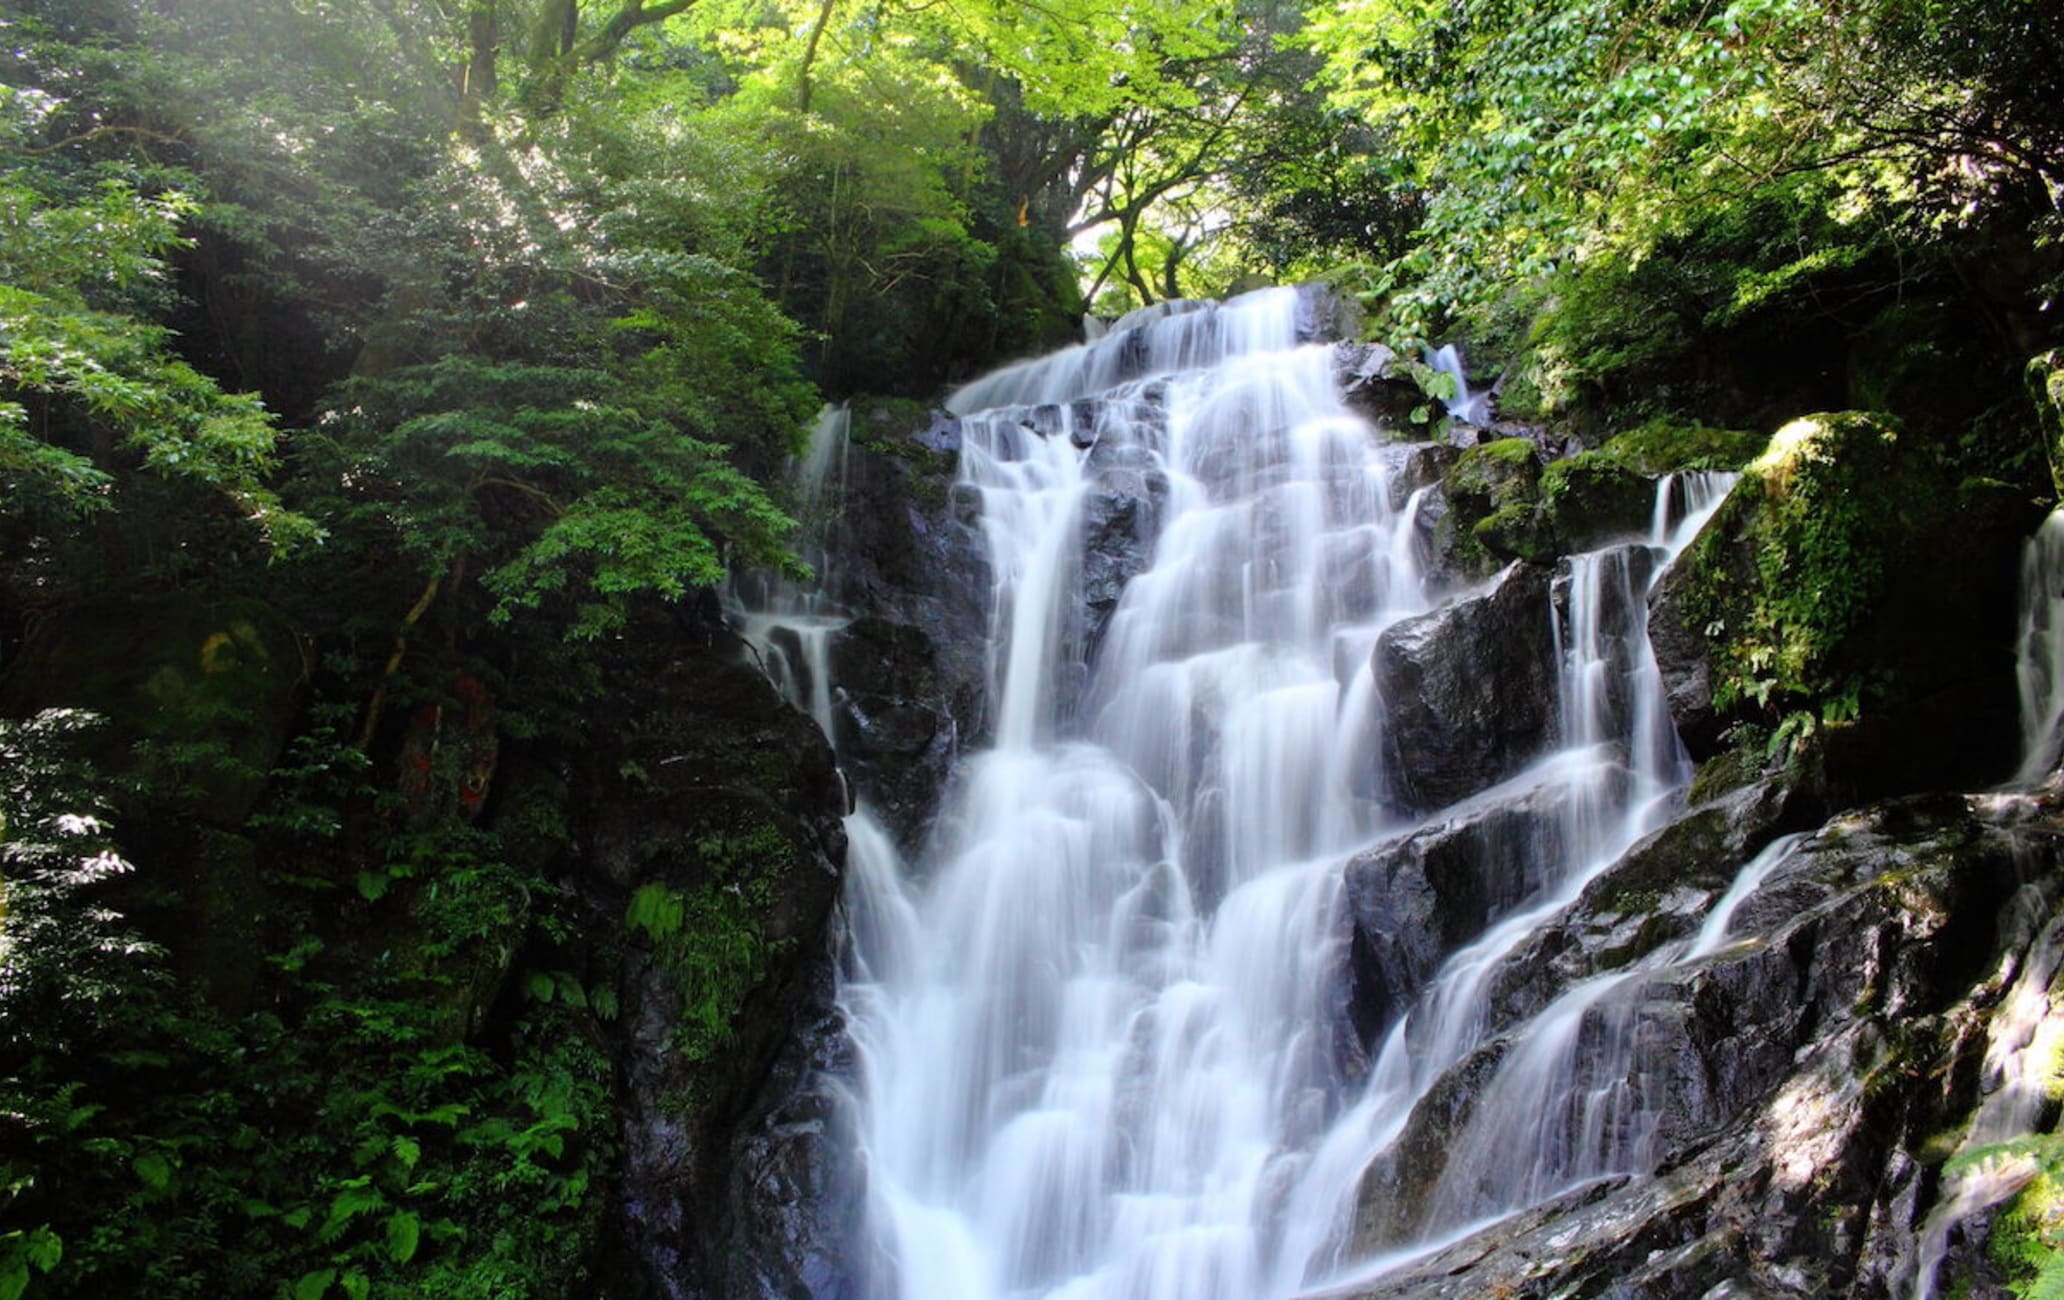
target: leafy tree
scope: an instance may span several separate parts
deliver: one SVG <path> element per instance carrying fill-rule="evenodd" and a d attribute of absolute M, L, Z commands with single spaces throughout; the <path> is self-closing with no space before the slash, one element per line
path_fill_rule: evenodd
<path fill-rule="evenodd" d="M 1420 280 L 1415 300 L 1424 306 L 1486 303 L 1520 281 L 1616 251 L 1637 258 L 1711 209 L 1819 172 L 1835 181 L 1826 212 L 1839 224 L 1968 220 L 1974 199 L 2016 207 L 2047 228 L 2056 215 L 2060 21 L 2052 8 L 2017 0 L 1881 0 L 1857 6 L 1810 0 L 1738 0 L 1719 6 L 1596 0 L 1532 9 L 1483 0 L 1444 5 L 1392 0 L 1351 0 L 1319 9 L 1308 32 L 1341 104 L 1397 138 L 1421 161 L 1418 183 L 1429 196 L 1422 243 L 1407 270 Z"/>
<path fill-rule="evenodd" d="M 7 509 L 40 509 L 74 517 L 111 507 L 119 480 L 137 468 L 195 483 L 223 494 L 276 545 L 308 540 L 318 531 L 307 518 L 283 508 L 267 482 L 277 439 L 273 421 L 255 395 L 228 393 L 170 352 L 167 332 L 121 309 L 127 293 L 164 275 L 163 255 L 180 244 L 179 223 L 194 205 L 176 192 L 149 199 L 117 181 L 106 182 L 88 198 L 68 203 L 53 200 L 21 179 L 0 175 L 0 476 L 5 476 Z"/>

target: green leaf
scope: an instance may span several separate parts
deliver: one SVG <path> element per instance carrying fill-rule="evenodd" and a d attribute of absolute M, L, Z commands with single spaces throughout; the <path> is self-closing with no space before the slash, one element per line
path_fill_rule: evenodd
<path fill-rule="evenodd" d="M 63 1258 L 63 1240 L 49 1225 L 40 1225 L 29 1234 L 26 1245 L 26 1257 L 33 1267 L 46 1274 L 52 1272 Z"/>
<path fill-rule="evenodd" d="M 414 1139 L 404 1135 L 393 1138 L 392 1152 L 405 1168 L 413 1170 L 419 1161 L 421 1154 L 421 1145 Z"/>
<path fill-rule="evenodd" d="M 294 1287 L 294 1300 L 322 1300 L 337 1277 L 337 1270 L 329 1269 L 304 1275 Z"/>
<path fill-rule="evenodd" d="M 535 972 L 526 980 L 526 989 L 530 996 L 538 1001 L 548 1003 L 552 1000 L 555 984 L 550 975 Z"/>
<path fill-rule="evenodd" d="M 348 1300 L 366 1300 L 371 1288 L 370 1280 L 361 1269 L 353 1268 L 346 1272 L 339 1280 Z"/>
<path fill-rule="evenodd" d="M 161 1154 L 149 1152 L 135 1158 L 132 1162 L 132 1168 L 147 1187 L 155 1191 L 163 1191 L 169 1186 L 172 1172 L 171 1166 Z"/>
<path fill-rule="evenodd" d="M 397 1264 L 407 1264 L 415 1254 L 419 1244 L 421 1225 L 417 1214 L 402 1210 L 390 1217 L 387 1223 L 387 1245 L 390 1258 Z"/>
<path fill-rule="evenodd" d="M 385 872 L 362 871 L 357 873 L 356 882 L 358 891 L 364 899 L 370 902 L 378 901 L 387 893 L 391 882 L 389 876 Z"/>

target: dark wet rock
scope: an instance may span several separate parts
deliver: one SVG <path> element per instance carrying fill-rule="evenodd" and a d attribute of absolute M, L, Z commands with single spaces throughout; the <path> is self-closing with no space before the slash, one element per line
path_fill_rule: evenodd
<path fill-rule="evenodd" d="M 1104 626 L 1128 582 L 1151 566 L 1169 488 L 1168 482 L 1142 448 L 1131 448 L 1132 456 L 1106 458 L 1095 470 L 1095 480 L 1082 506 L 1083 567 L 1080 590 L 1088 618 L 1085 658 L 1092 658 Z"/>
<path fill-rule="evenodd" d="M 1710 1296 L 1883 1297 L 1910 1292 L 1916 1234 L 1933 1196 L 1942 1140 L 1977 1101 L 1985 1013 L 2059 899 L 2064 833 L 2048 818 L 2020 822 L 1954 797 L 1897 802 L 1828 823 L 1737 910 L 1727 944 L 1702 961 L 1673 965 L 1666 949 L 1587 1014 L 1584 1031 L 1615 1017 L 1638 1044 L 1630 1066 L 1652 1108 L 1654 1173 L 1592 1182 L 1474 1234 L 1380 1281 L 1333 1294 L 1366 1298 L 1605 1295 L 1661 1300 L 1707 1300 Z M 1391 1157 L 1371 1168 L 1357 1221 L 1357 1247 L 1368 1251 L 1408 1241 L 1429 1228 L 1431 1207 L 1466 1208 L 1442 1168 L 1468 1145 L 1473 1106 L 1487 1095 L 1504 1040 L 1494 1040 L 1432 1087 Z M 1692 919 L 1687 908 L 1631 901 L 1629 889 L 1673 888 L 1713 895 L 1726 885 L 1711 856 L 1739 856 L 1784 813 L 1743 794 L 1733 807 L 1711 807 L 1666 850 L 1659 836 L 1629 858 L 1649 860 L 1592 885 L 1562 930 L 1601 934 L 1615 911 L 1644 910 Z M 1555 986 L 1610 967 L 1611 953 L 1567 944 L 1517 955 Z M 1687 874 L 1671 882 L 1672 860 Z"/>
<path fill-rule="evenodd" d="M 1410 418 L 1414 410 L 1428 406 L 1431 401 L 1415 379 L 1398 366 L 1396 351 L 1381 343 L 1338 343 L 1332 351 L 1333 373 L 1345 406 L 1386 433 L 1399 434 L 1416 428 Z"/>
<path fill-rule="evenodd" d="M 1439 823 L 1355 855 L 1343 868 L 1346 908 L 1350 921 L 1350 1002 L 1360 1051 L 1370 1053 L 1447 957 L 1549 883 L 1549 872 L 1566 851 L 1571 787 L 1553 771 L 1525 775 L 1447 812 Z"/>
<path fill-rule="evenodd" d="M 1518 563 L 1507 568 L 1488 588 L 1392 626 L 1383 633 L 1371 658 L 1376 688 L 1389 713 L 1384 735 L 1385 775 L 1394 800 L 1402 807 L 1424 811 L 1451 804 L 1511 776 L 1553 741 L 1556 722 L 1555 655 L 1550 618 L 1549 570 Z"/>
<path fill-rule="evenodd" d="M 836 1040 L 830 924 L 843 860 L 844 789 L 822 736 L 810 721 L 785 703 L 727 631 L 688 615 L 639 628 L 607 667 L 619 685 L 592 726 L 595 744 L 579 755 L 572 781 L 578 847 L 568 885 L 582 915 L 576 961 L 617 992 L 621 1014 L 608 1025 L 608 1048 L 616 1063 L 622 1153 L 605 1247 L 613 1295 L 675 1299 L 759 1293 L 849 1295 L 823 1261 L 857 1209 L 850 1189 L 834 1184 L 838 1141 L 814 1097 L 812 1067 Z M 698 997 L 723 1006 L 721 1035 L 687 1014 L 681 951 L 731 953 L 729 964 L 697 967 Z M 665 889 L 686 904 L 680 931 L 663 935 L 626 922 L 635 895 Z M 739 1290 L 739 1270 L 750 1270 L 769 1285 Z"/>
<path fill-rule="evenodd" d="M 830 639 L 834 740 L 856 796 L 867 799 L 905 848 L 914 847 L 937 807 L 954 757 L 982 732 L 990 578 L 979 492 L 956 481 L 961 428 L 957 418 L 896 403 L 856 401 L 844 482 L 824 542 L 823 580 L 834 603 L 859 615 Z M 1068 426 L 1060 407 L 1038 408 L 1056 431 Z"/>

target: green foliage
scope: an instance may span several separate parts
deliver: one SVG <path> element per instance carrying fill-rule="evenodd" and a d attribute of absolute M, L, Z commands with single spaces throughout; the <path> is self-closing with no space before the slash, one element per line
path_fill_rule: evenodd
<path fill-rule="evenodd" d="M 432 964 L 406 970 L 384 955 L 369 963 L 304 931 L 282 936 L 279 992 L 272 1009 L 232 1018 L 190 1002 L 162 966 L 159 950 L 123 938 L 119 917 L 78 906 L 45 921 L 35 891 L 88 889 L 100 881 L 16 869 L 35 841 L 10 837 L 4 1023 L 33 1046 L 21 1070 L 0 1084 L 0 1100 L 16 1124 L 5 1174 L 12 1219 L 34 1225 L 0 1241 L 0 1286 L 24 1263 L 46 1274 L 38 1294 L 271 1295 L 284 1280 L 297 1294 L 474 1297 L 578 1294 L 599 1225 L 598 1177 L 609 1159 L 608 1065 L 597 1049 L 590 1000 L 569 973 L 553 977 L 554 997 L 527 1002 L 498 1053 L 454 1035 L 447 1006 L 469 962 L 504 959 L 510 922 L 463 900 L 499 889 L 510 868 L 485 860 L 493 839 L 443 828 L 402 836 L 387 851 L 407 855 L 407 888 L 373 904 L 409 917 Z M 87 983 L 72 947 L 92 940 L 107 974 Z M 23 939 L 43 940 L 29 959 L 52 970 L 22 972 Z M 24 832 L 43 823 L 32 809 L 9 820 Z M 298 887 L 326 895 L 336 886 L 312 877 Z M 70 947 L 48 942 L 53 929 L 78 935 Z"/>
<path fill-rule="evenodd" d="M 292 545 L 320 535 L 310 520 L 283 508 L 267 484 L 277 431 L 255 396 L 224 393 L 212 380 L 169 354 L 167 332 L 118 310 L 96 309 L 94 300 L 117 304 L 126 290 L 163 275 L 162 255 L 182 243 L 177 229 L 194 205 L 176 192 L 148 200 L 118 182 L 107 182 L 89 200 L 59 203 L 0 170 L 0 474 L 6 478 L 10 509 L 32 503 L 75 515 L 111 506 L 114 487 L 133 461 L 151 472 L 187 480 L 224 494 L 276 546 Z"/>
<path fill-rule="evenodd" d="M 1806 175 L 1820 188 L 1819 211 L 1851 221 L 1864 212 L 1946 212 L 1971 193 L 2053 185 L 2058 127 L 2055 62 L 2037 52 L 2057 39 L 2057 18 L 2021 5 L 1972 0 L 1834 6 L 1814 0 L 1737 0 L 1720 6 L 1642 5 L 1613 0 L 1520 9 L 1488 1 L 1451 5 L 1363 1 L 1321 8 L 1308 29 L 1342 105 L 1401 138 L 1421 160 L 1429 198 L 1416 295 L 1421 304 L 1488 303 L 1515 281 L 1607 256 L 1636 267 L 1662 241 L 1757 191 L 1781 192 Z M 1808 249 L 1741 279 L 1730 308 L 1739 312 L 1848 251 Z M 1974 166 L 1957 178 L 1942 163 L 1968 149 Z"/>
<path fill-rule="evenodd" d="M 1656 417 L 1612 437 L 1595 451 L 1581 453 L 1574 461 L 1606 464 L 1647 476 L 1692 470 L 1738 471 L 1762 453 L 1771 439 L 1766 435 L 1744 430 L 1730 430 Z"/>
<path fill-rule="evenodd" d="M 762 919 L 773 902 L 773 891 L 789 868 L 794 851 L 777 829 L 763 824 L 744 834 L 711 836 L 698 844 L 698 857 L 711 879 L 687 892 L 661 882 L 649 882 L 634 891 L 625 915 L 626 925 L 643 936 L 675 978 L 681 1002 L 674 1043 L 687 1061 L 698 1064 L 713 1060 L 732 1039 L 732 1023 L 748 995 L 765 977 L 767 961 L 775 949 L 765 936 Z"/>
<path fill-rule="evenodd" d="M 1951 1169 L 2006 1159 L 2032 1159 L 2039 1165 L 2037 1174 L 1993 1220 L 1986 1242 L 1987 1257 L 1999 1268 L 2013 1295 L 2024 1300 L 2057 1300 L 2064 1295 L 2064 1187 L 2059 1184 L 2060 1171 L 2064 1171 L 2064 1139 L 2052 1133 L 1985 1148 L 1952 1161 Z"/>
<path fill-rule="evenodd" d="M 1899 497 L 1899 437 L 1867 416 L 1817 416 L 1790 424 L 1775 435 L 1686 558 L 1697 577 L 1686 608 L 1713 648 L 1715 705 L 1723 710 L 1752 706 L 1780 723 L 1773 748 L 1802 739 L 1821 724 L 1849 721 L 1858 715 L 1873 684 L 1868 667 L 1847 652 L 1849 640 L 1880 601 L 1911 503 Z M 1733 547 L 1745 548 L 1751 558 L 1751 582 L 1742 586 L 1725 559 Z"/>

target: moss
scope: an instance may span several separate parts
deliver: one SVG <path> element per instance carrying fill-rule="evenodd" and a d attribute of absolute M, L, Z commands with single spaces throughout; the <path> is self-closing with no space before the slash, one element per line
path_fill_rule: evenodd
<path fill-rule="evenodd" d="M 1521 559 L 1538 563 L 1551 562 L 1559 553 L 1554 533 L 1537 505 L 1526 502 L 1514 502 L 1477 521 L 1471 529 L 1471 537 L 1492 555 L 1504 559 Z"/>
<path fill-rule="evenodd" d="M 737 831 L 710 835 L 696 842 L 695 849 L 705 880 L 688 889 L 654 881 L 635 891 L 626 913 L 626 925 L 643 934 L 674 978 L 681 1002 L 673 1043 L 686 1061 L 697 1065 L 714 1060 L 733 1039 L 733 1024 L 751 994 L 767 977 L 770 958 L 785 946 L 768 938 L 766 920 L 777 902 L 781 882 L 798 864 L 798 849 L 777 827 L 764 821 Z"/>
<path fill-rule="evenodd" d="M 1598 462 L 1647 476 L 1690 470 L 1739 470 L 1762 452 L 1770 439 L 1767 434 L 1684 423 L 1660 416 L 1610 438 L 1603 446 L 1576 459 L 1594 458 Z"/>
<path fill-rule="evenodd" d="M 1694 626 L 1703 628 L 1712 651 L 1715 705 L 1725 711 L 1750 703 L 1781 715 L 1805 709 L 1818 721 L 1839 722 L 1856 716 L 1873 679 L 1870 665 L 1844 650 L 1895 574 L 1902 540 L 1917 514 L 1934 512 L 1930 483 L 1912 473 L 1893 430 L 1869 415 L 1845 413 L 1803 418 L 1783 427 L 1745 472 L 1745 481 L 1686 558 L 1692 569 L 1686 607 Z"/>
<path fill-rule="evenodd" d="M 2016 1296 L 2029 1297 L 2055 1294 L 2064 1284 L 2064 1189 L 2049 1170 L 2039 1173 L 1993 1222 L 1987 1243 L 1987 1253 Z"/>
<path fill-rule="evenodd" d="M 1686 796 L 1688 804 L 1694 807 L 1710 802 L 1751 784 L 1763 775 L 1765 746 L 1761 737 L 1751 743 L 1736 745 L 1716 755 L 1699 766 Z"/>
<path fill-rule="evenodd" d="M 1640 534 L 1648 527 L 1653 511 L 1655 489 L 1652 480 L 1593 451 L 1548 465 L 1542 479 L 1544 514 L 1564 549 L 1575 551 L 1594 548 L 1614 538 Z"/>
<path fill-rule="evenodd" d="M 1513 468 L 1530 465 L 1538 468 L 1538 457 L 1533 443 L 1524 437 L 1507 437 L 1484 443 L 1466 452 L 1458 462 L 1457 471 L 1468 465 L 1485 466 L 1495 464 Z"/>
<path fill-rule="evenodd" d="M 1536 449 L 1530 441 L 1517 437 L 1497 440 L 1474 447 L 1460 456 L 1444 477 L 1444 487 L 1449 501 L 1477 518 L 1516 504 L 1533 504 L 1539 501 L 1542 469 Z"/>
<path fill-rule="evenodd" d="M 1554 555 L 1553 535 L 1540 513 L 1542 466 L 1534 444 L 1523 438 L 1506 438 L 1479 445 L 1462 454 L 1444 475 L 1443 490 L 1451 509 L 1449 541 L 1456 562 L 1463 571 L 1484 576 L 1512 558 L 1545 559 Z"/>

